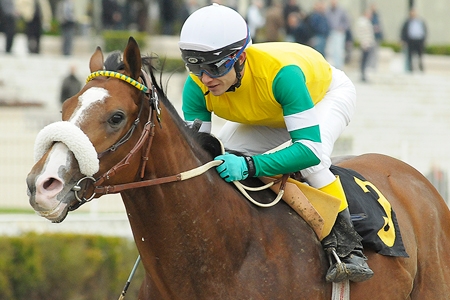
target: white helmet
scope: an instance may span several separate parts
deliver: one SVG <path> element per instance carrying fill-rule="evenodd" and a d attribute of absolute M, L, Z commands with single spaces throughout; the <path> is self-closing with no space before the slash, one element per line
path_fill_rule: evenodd
<path fill-rule="evenodd" d="M 187 18 L 181 30 L 180 39 L 178 44 L 181 51 L 183 60 L 187 63 L 194 64 L 198 63 L 200 64 L 216 62 L 239 51 L 244 49 L 251 44 L 251 39 L 246 22 L 242 16 L 236 11 L 228 7 L 214 3 L 214 4 L 198 9 Z"/>

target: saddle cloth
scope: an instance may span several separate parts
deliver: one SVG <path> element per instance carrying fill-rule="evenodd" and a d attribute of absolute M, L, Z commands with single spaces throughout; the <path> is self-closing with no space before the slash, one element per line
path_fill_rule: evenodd
<path fill-rule="evenodd" d="M 350 169 L 333 166 L 329 169 L 337 176 L 339 176 L 344 189 L 355 229 L 363 238 L 362 243 L 365 248 L 370 248 L 382 255 L 408 257 L 402 239 L 396 216 L 389 202 L 375 186 L 358 173 Z M 335 222 L 338 212 L 340 200 L 317 189 L 313 188 L 306 184 L 290 178 L 286 184 L 283 200 L 295 210 L 312 228 L 320 241 L 329 234 Z M 273 178 L 265 177 L 259 178 L 265 183 L 273 181 Z M 276 184 L 271 188 L 278 193 L 280 184 Z"/>

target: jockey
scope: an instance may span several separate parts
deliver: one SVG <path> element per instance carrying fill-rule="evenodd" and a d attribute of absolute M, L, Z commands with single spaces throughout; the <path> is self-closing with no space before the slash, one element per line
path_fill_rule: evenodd
<path fill-rule="evenodd" d="M 361 238 L 354 228 L 351 220 L 346 197 L 339 179 L 330 170 L 331 162 L 330 158 L 334 143 L 348 124 L 355 108 L 356 94 L 354 85 L 343 72 L 331 66 L 320 53 L 309 47 L 295 43 L 267 43 L 253 44 L 245 20 L 233 9 L 217 4 L 213 4 L 199 9 L 189 16 L 181 30 L 179 45 L 183 59 L 190 73 L 184 85 L 182 96 L 182 108 L 185 120 L 191 126 L 195 120 L 201 120 L 200 132 L 211 132 L 211 112 L 227 121 L 217 135 L 227 148 L 242 152 L 244 157 L 226 153 L 215 158 L 224 162 L 215 168 L 225 181 L 243 180 L 250 176 L 270 176 L 300 171 L 308 184 L 341 200 L 338 216 L 330 234 L 321 241 L 324 248 L 330 256 L 333 250 L 345 265 L 345 272 L 332 261 L 326 276 L 327 281 L 336 283 L 347 279 L 358 283 L 374 276 L 362 251 Z M 289 146 L 269 154 L 262 154 L 285 143 Z"/>

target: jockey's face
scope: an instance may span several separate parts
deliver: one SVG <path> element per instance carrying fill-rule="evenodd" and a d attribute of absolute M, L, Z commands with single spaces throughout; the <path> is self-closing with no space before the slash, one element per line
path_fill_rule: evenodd
<path fill-rule="evenodd" d="M 218 96 L 224 94 L 236 81 L 236 72 L 234 68 L 232 68 L 227 74 L 221 77 L 213 78 L 209 76 L 205 73 L 202 74 L 201 80 L 204 85 L 208 87 L 209 90 L 213 95 Z"/>
<path fill-rule="evenodd" d="M 200 78 L 203 84 L 208 87 L 208 90 L 215 96 L 219 96 L 225 93 L 231 86 L 237 82 L 236 71 L 234 67 L 227 73 L 223 76 L 215 78 L 210 77 L 207 73 L 202 73 L 202 76 Z M 243 64 L 245 61 L 246 56 L 246 52 L 243 52 L 236 63 Z M 241 72 L 243 77 L 244 70 Z"/>

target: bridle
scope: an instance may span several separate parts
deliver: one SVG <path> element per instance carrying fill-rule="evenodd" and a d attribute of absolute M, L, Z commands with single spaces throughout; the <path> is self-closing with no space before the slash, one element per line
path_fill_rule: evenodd
<path fill-rule="evenodd" d="M 160 125 L 160 110 L 158 94 L 153 83 L 150 90 L 146 84 L 151 82 L 147 73 L 142 69 L 141 74 L 142 83 L 135 80 L 130 77 L 120 73 L 111 71 L 99 71 L 91 73 L 87 78 L 86 82 L 100 76 L 117 78 L 127 82 L 141 91 L 146 95 L 141 102 L 138 115 L 129 129 L 118 141 L 105 150 L 98 154 L 99 159 L 108 153 L 116 151 L 118 147 L 126 143 L 131 137 L 140 122 L 140 118 L 143 110 L 145 98 L 148 98 L 149 104 L 149 114 L 140 137 L 138 141 L 126 156 L 102 175 L 96 179 L 91 176 L 87 176 L 80 179 L 72 189 L 79 203 L 71 208 L 72 210 L 77 208 L 81 205 L 92 200 L 98 194 L 105 194 L 110 193 L 108 187 L 102 187 L 101 184 L 112 177 L 120 170 L 126 167 L 130 164 L 130 160 L 146 145 L 142 158 L 140 178 L 143 178 L 149 152 L 152 142 L 154 134 L 155 118 Z M 94 188 L 92 195 L 88 197 L 79 194 L 80 191 L 86 192 L 81 187 L 81 183 L 87 180 L 92 181 Z"/>
<path fill-rule="evenodd" d="M 223 162 L 219 160 L 213 160 L 196 168 L 174 175 L 158 178 L 143 180 L 145 173 L 146 164 L 149 159 L 149 154 L 155 132 L 155 118 L 161 128 L 160 110 L 158 94 L 156 89 L 146 72 L 142 69 L 141 76 L 144 83 L 140 83 L 133 79 L 121 73 L 109 71 L 100 71 L 92 73 L 88 76 L 87 82 L 98 76 L 104 76 L 117 78 L 129 83 L 140 90 L 144 92 L 149 101 L 149 110 L 148 119 L 137 142 L 126 156 L 97 179 L 91 176 L 87 176 L 80 179 L 72 188 L 79 203 L 72 205 L 69 209 L 74 210 L 83 204 L 92 200 L 98 194 L 105 195 L 107 194 L 118 193 L 125 190 L 162 184 L 166 183 L 186 180 L 202 174 L 214 167 L 219 165 Z M 102 184 L 123 169 L 129 166 L 131 159 L 145 146 L 141 159 L 140 177 L 140 181 L 120 184 L 103 186 Z M 256 205 L 263 207 L 269 207 L 274 205 L 279 202 L 283 195 L 284 191 L 284 185 L 288 176 L 283 176 L 280 191 L 275 199 L 271 203 L 265 204 L 256 202 L 246 191 L 257 191 L 268 188 L 278 182 L 278 180 L 256 188 L 246 186 L 237 181 L 233 182 L 236 186 L 247 199 Z M 144 104 L 143 100 L 137 117 L 128 131 L 115 143 L 107 149 L 98 154 L 99 159 L 108 153 L 116 151 L 116 149 L 127 142 L 131 137 L 140 121 L 140 116 L 143 110 Z M 88 197 L 83 196 L 87 189 L 81 187 L 81 183 L 87 180 L 91 181 L 94 188 L 92 194 Z M 151 83 L 151 89 L 147 88 L 147 83 Z M 78 195 L 81 190 L 82 195 Z"/>
<path fill-rule="evenodd" d="M 100 71 L 92 73 L 88 78 L 87 82 L 98 76 L 104 76 L 117 78 L 129 83 L 140 90 L 144 92 L 149 101 L 149 110 L 148 119 L 137 142 L 126 156 L 97 179 L 91 176 L 87 176 L 80 179 L 72 189 L 78 202 L 70 207 L 70 210 L 74 210 L 83 204 L 92 200 L 98 194 L 102 195 L 116 193 L 125 190 L 171 182 L 185 180 L 202 174 L 213 167 L 219 165 L 221 161 L 212 161 L 194 169 L 174 175 L 165 177 L 146 180 L 141 180 L 144 178 L 146 165 L 149 158 L 149 153 L 153 140 L 156 122 L 161 126 L 159 99 L 157 91 L 155 87 L 151 82 L 150 78 L 146 72 L 142 69 L 141 76 L 144 84 L 138 82 L 127 76 L 117 72 L 107 71 Z M 123 169 L 129 166 L 132 158 L 144 148 L 141 159 L 142 161 L 140 171 L 140 181 L 121 184 L 103 186 L 102 184 Z M 104 151 L 98 154 L 99 159 L 108 153 L 116 151 L 117 148 L 127 142 L 131 137 L 140 121 L 140 116 L 143 110 L 144 104 L 143 100 L 137 117 L 128 131 L 114 144 Z M 88 197 L 83 196 L 87 189 L 80 186 L 83 181 L 91 181 L 94 188 L 92 194 Z M 151 89 L 147 88 L 146 83 L 150 83 Z"/>
<path fill-rule="evenodd" d="M 114 144 L 107 149 L 102 152 L 98 154 L 98 159 L 99 159 L 109 152 L 114 152 L 120 146 L 128 141 L 131 137 L 138 124 L 140 123 L 140 116 L 142 112 L 143 108 L 143 102 L 140 107 L 140 112 L 139 110 L 138 116 L 135 120 L 132 125 L 126 133 Z"/>

